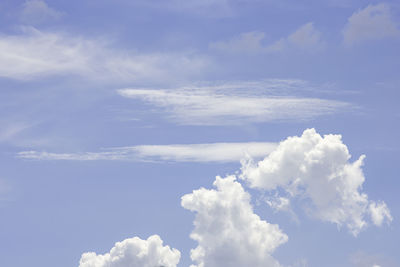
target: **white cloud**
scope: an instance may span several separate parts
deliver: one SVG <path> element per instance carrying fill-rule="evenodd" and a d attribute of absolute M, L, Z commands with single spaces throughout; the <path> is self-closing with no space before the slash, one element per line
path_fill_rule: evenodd
<path fill-rule="evenodd" d="M 344 39 L 344 43 L 347 45 L 352 45 L 354 44 L 372 40 L 379 40 L 381 39 L 400 36 L 400 32 L 391 14 L 390 7 L 386 4 L 381 3 L 376 5 L 369 5 L 365 8 L 361 10 L 356 11 L 348 20 L 348 22 L 343 31 Z"/>
<path fill-rule="evenodd" d="M 60 12 L 48 6 L 46 2 L 41 0 L 28 0 L 23 4 L 23 8 L 21 14 L 21 18 L 22 22 L 32 24 L 38 24 L 48 20 L 52 20 L 59 19 L 63 14 Z"/>
<path fill-rule="evenodd" d="M 274 88 L 270 94 L 269 92 L 271 81 L 257 84 L 253 83 L 246 83 L 228 84 L 220 86 L 202 86 L 186 88 L 168 89 L 121 89 L 117 91 L 121 96 L 142 101 L 153 105 L 159 108 L 160 112 L 166 115 L 168 119 L 176 123 L 186 125 L 237 125 L 247 123 L 254 123 L 274 121 L 297 120 L 308 120 L 318 116 L 332 114 L 336 112 L 350 108 L 350 105 L 344 102 L 327 100 L 316 98 L 310 98 L 282 95 L 275 93 Z M 287 86 L 283 83 L 277 86 L 284 87 Z M 272 81 L 272 84 L 281 82 Z"/>
<path fill-rule="evenodd" d="M 203 162 L 238 162 L 246 155 L 252 155 L 255 157 L 261 157 L 263 153 L 268 153 L 275 148 L 276 144 L 265 142 L 250 142 L 246 143 L 218 143 L 200 144 L 178 145 L 140 146 L 136 147 L 140 158 L 158 158 L 165 161 L 180 161 Z"/>
<path fill-rule="evenodd" d="M 77 160 L 81 161 L 92 160 L 122 160 L 145 161 L 161 161 L 184 162 L 239 162 L 246 155 L 253 157 L 259 158 L 275 149 L 276 143 L 260 142 L 246 142 L 244 143 L 218 143 L 196 144 L 188 144 L 184 145 L 180 144 L 166 145 L 142 145 L 136 146 L 115 148 L 100 152 L 72 153 L 54 153 L 34 151 L 24 151 L 17 154 L 18 158 L 44 160 Z"/>
<path fill-rule="evenodd" d="M 290 199 L 285 197 L 277 196 L 265 200 L 268 205 L 273 209 L 277 211 L 289 211 L 290 209 Z"/>
<path fill-rule="evenodd" d="M 193 193 L 183 196 L 181 204 L 184 208 L 196 213 L 194 224 L 195 228 L 191 234 L 191 238 L 198 242 L 197 248 L 191 250 L 191 258 L 196 264 L 191 267 L 218 267 L 222 266 L 237 267 L 249 266 L 256 267 L 277 267 L 281 265 L 271 255 L 275 249 L 288 240 L 287 235 L 282 232 L 277 224 L 270 224 L 265 221 L 261 220 L 259 216 L 254 213 L 250 201 L 250 196 L 236 180 L 234 176 L 230 176 L 225 178 L 217 177 L 214 183 L 217 190 L 203 188 L 193 191 Z"/>
<path fill-rule="evenodd" d="M 365 179 L 362 169 L 364 155 L 354 162 L 350 162 L 351 156 L 346 145 L 342 143 L 341 135 L 327 135 L 321 136 L 313 129 L 306 129 L 301 137 L 290 137 L 280 143 L 275 151 L 272 152 L 263 160 L 255 164 L 251 159 L 242 162 L 242 178 L 249 182 L 251 187 L 263 189 L 275 193 L 275 197 L 279 197 L 278 189 L 282 189 L 285 193 L 285 197 L 311 200 L 311 205 L 306 206 L 309 213 L 320 220 L 335 223 L 340 226 L 345 225 L 352 234 L 356 235 L 367 226 L 366 216 L 370 215 L 374 224 L 381 225 L 384 220 L 391 221 L 390 213 L 383 201 L 376 203 L 368 200 L 368 195 L 360 191 Z"/>
<path fill-rule="evenodd" d="M 180 252 L 176 249 L 172 249 L 168 246 L 163 246 L 163 242 L 158 235 L 152 235 L 147 240 L 143 240 L 137 237 L 126 239 L 121 242 L 117 242 L 110 252 L 102 255 L 98 255 L 93 252 L 89 252 L 82 254 L 80 261 L 79 267 L 176 267 L 180 260 Z"/>
<path fill-rule="evenodd" d="M 385 203 L 381 201 L 377 203 L 373 201 L 372 200 L 369 206 L 369 210 L 373 223 L 378 226 L 381 226 L 384 221 L 391 222 L 393 219 L 390 213 L 390 211 Z"/>
<path fill-rule="evenodd" d="M 103 39 L 91 39 L 54 32 L 42 32 L 30 27 L 24 27 L 21 34 L 13 35 L 0 35 L 0 77 L 25 80 L 54 75 L 75 75 L 102 82 L 110 80 L 112 81 L 127 82 L 159 79 L 164 81 L 168 81 L 174 78 L 178 80 L 196 76 L 211 65 L 208 59 L 189 53 L 141 53 L 129 50 L 118 50 L 111 48 L 110 42 Z"/>
<path fill-rule="evenodd" d="M 298 49 L 314 51 L 322 46 L 321 34 L 314 26 L 311 22 L 303 25 L 294 32 L 288 36 L 280 39 L 270 44 L 265 44 L 266 35 L 264 32 L 256 31 L 243 33 L 233 39 L 226 41 L 220 41 L 212 43 L 208 46 L 212 49 L 230 53 L 273 53 L 290 49 Z"/>

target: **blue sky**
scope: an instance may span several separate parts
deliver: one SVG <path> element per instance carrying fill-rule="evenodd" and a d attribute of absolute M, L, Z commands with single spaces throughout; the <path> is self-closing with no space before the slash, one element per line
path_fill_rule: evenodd
<path fill-rule="evenodd" d="M 271 266 L 302 267 L 325 266 L 386 267 L 399 266 L 398 241 L 400 236 L 398 162 L 400 127 L 399 91 L 400 47 L 400 5 L 395 1 L 357 1 L 192 0 L 82 1 L 2 0 L 0 4 L 0 214 L 0 266 L 83 267 L 182 266 Z"/>

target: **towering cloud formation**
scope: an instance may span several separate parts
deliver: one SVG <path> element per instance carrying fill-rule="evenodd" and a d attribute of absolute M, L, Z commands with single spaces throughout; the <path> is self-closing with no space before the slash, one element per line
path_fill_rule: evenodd
<path fill-rule="evenodd" d="M 143 240 L 137 237 L 127 239 L 121 242 L 117 242 L 110 252 L 103 255 L 98 255 L 93 252 L 84 253 L 81 258 L 79 267 L 176 267 L 180 259 L 180 253 L 177 249 L 172 249 L 168 246 L 163 246 L 163 242 L 158 235 L 152 235 L 147 240 Z"/>
<path fill-rule="evenodd" d="M 198 242 L 198 246 L 191 251 L 191 259 L 198 264 L 191 267 L 241 267 L 245 266 L 260 267 L 277 267 L 281 265 L 270 255 L 276 248 L 288 240 L 287 235 L 282 232 L 277 225 L 268 223 L 260 219 L 258 215 L 254 214 L 253 209 L 250 203 L 250 196 L 236 180 L 235 176 L 230 176 L 225 178 L 217 177 L 214 183 L 217 190 L 211 190 L 202 188 L 182 197 L 182 206 L 186 209 L 196 212 L 196 216 L 194 222 L 195 228 L 190 237 Z"/>
<path fill-rule="evenodd" d="M 347 226 L 353 235 L 357 235 L 367 224 L 366 215 L 370 216 L 374 224 L 379 226 L 385 221 L 390 222 L 392 218 L 389 210 L 384 202 L 369 201 L 367 194 L 360 192 L 365 179 L 362 169 L 364 155 L 354 162 L 349 161 L 351 156 L 346 145 L 342 143 L 341 135 L 326 135 L 322 137 L 313 129 L 306 129 L 301 137 L 290 137 L 280 143 L 275 151 L 271 153 L 262 161 L 255 163 L 251 160 L 243 161 L 241 177 L 247 181 L 251 186 L 276 193 L 269 202 L 271 206 L 279 209 L 283 207 L 287 209 L 288 199 L 298 197 L 309 200 L 311 204 L 307 208 L 313 216 L 325 221 Z M 278 190 L 284 192 L 283 196 L 278 194 Z M 281 206 L 282 201 L 287 204 Z"/>

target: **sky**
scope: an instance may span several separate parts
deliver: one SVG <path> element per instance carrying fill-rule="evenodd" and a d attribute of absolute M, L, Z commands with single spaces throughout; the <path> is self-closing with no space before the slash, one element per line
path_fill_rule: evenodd
<path fill-rule="evenodd" d="M 1 0 L 0 8 L 0 266 L 15 267 L 144 267 L 338 267 L 400 267 L 398 248 L 400 233 L 399 160 L 400 110 L 398 106 L 400 81 L 400 6 L 397 1 L 331 0 L 290 1 L 286 0 L 82 0 Z"/>

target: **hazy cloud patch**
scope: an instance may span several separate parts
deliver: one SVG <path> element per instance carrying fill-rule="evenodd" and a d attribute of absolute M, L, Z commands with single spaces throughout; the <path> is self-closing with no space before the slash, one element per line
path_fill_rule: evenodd
<path fill-rule="evenodd" d="M 260 31 L 254 31 L 243 33 L 229 40 L 210 43 L 209 48 L 225 53 L 266 54 L 280 52 L 286 50 L 295 49 L 315 51 L 315 49 L 320 49 L 323 44 L 321 37 L 321 33 L 315 28 L 313 23 L 309 22 L 300 27 L 288 36 L 268 44 L 266 41 L 267 34 Z"/>
<path fill-rule="evenodd" d="M 348 45 L 352 45 L 363 42 L 367 41 L 385 39 L 383 38 L 400 37 L 400 31 L 397 24 L 392 16 L 390 7 L 386 4 L 382 3 L 381 4 L 369 5 L 363 9 L 359 10 L 354 13 L 349 17 L 348 22 L 343 30 L 344 44 Z"/>
<path fill-rule="evenodd" d="M 63 13 L 56 10 L 48 6 L 48 5 L 45 1 L 41 0 L 27 0 L 23 5 L 22 12 L 21 10 L 20 18 L 23 23 L 32 24 L 34 24 L 33 25 L 42 23 L 46 21 L 56 20 L 62 17 Z"/>

